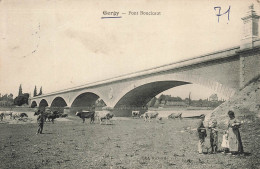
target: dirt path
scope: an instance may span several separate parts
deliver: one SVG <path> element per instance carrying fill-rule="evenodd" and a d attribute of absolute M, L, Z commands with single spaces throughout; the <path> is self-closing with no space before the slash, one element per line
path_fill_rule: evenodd
<path fill-rule="evenodd" d="M 53 124 L 47 122 L 44 127 L 44 134 L 40 135 L 36 135 L 37 123 L 19 124 L 14 125 L 5 123 L 0 124 L 1 131 L 0 136 L 0 157 L 1 161 L 0 166 L 1 169 L 8 168 L 132 168 L 215 168 L 253 168 L 260 165 L 259 147 L 260 143 L 259 122 L 249 124 L 242 126 L 241 130 L 242 138 L 246 152 L 252 152 L 247 156 L 233 156 L 218 154 L 199 155 L 197 152 L 197 140 L 195 128 L 197 121 L 192 119 L 174 120 L 163 120 L 162 122 L 154 121 L 150 123 L 145 123 L 142 119 L 118 118 L 110 125 L 89 124 L 88 121 L 84 125 L 81 120 L 76 118 L 71 118 L 67 121 L 57 121 Z"/>

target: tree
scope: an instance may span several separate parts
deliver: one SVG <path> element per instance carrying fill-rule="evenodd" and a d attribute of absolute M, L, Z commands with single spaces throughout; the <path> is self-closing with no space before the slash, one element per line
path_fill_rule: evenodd
<path fill-rule="evenodd" d="M 22 87 L 20 83 L 18 96 L 22 95 L 23 94 L 22 91 Z"/>
<path fill-rule="evenodd" d="M 38 95 L 42 95 L 42 85 L 41 87 Z"/>
<path fill-rule="evenodd" d="M 37 96 L 37 87 L 35 86 L 33 95 L 34 97 Z"/>
<path fill-rule="evenodd" d="M 23 93 L 25 94 L 22 94 L 18 96 L 14 99 L 14 105 L 16 105 L 20 106 L 24 104 L 28 104 L 28 102 L 29 94 L 27 93 Z"/>

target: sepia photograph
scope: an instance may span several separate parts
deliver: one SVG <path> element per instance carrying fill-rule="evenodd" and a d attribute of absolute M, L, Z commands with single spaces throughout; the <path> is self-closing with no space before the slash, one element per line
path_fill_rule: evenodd
<path fill-rule="evenodd" d="M 260 0 L 163 0 L 46 0 L 0 0 L 0 169 L 73 169 L 77 168 L 88 169 L 172 169 L 225 169 L 255 169 L 260 168 L 260 7 Z"/>

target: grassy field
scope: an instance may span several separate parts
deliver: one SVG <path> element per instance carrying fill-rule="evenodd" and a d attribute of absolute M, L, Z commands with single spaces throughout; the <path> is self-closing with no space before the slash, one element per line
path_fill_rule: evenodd
<path fill-rule="evenodd" d="M 1 169 L 10 168 L 56 168 L 131 168 L 145 168 L 149 169 L 154 168 L 234 168 L 260 168 L 260 126 L 259 119 L 253 122 L 244 124 L 241 129 L 242 139 L 246 155 L 237 156 L 225 155 L 221 153 L 215 154 L 205 154 L 199 155 L 197 152 L 197 144 L 196 125 L 199 119 L 168 120 L 145 122 L 141 119 L 123 118 L 114 118 L 111 124 L 106 125 L 82 123 L 81 119 L 74 117 L 69 117 L 66 119 L 58 119 L 54 124 L 47 122 L 44 127 L 44 134 L 36 136 L 37 126 L 35 118 L 30 114 L 30 122 L 25 122 L 21 121 L 14 123 L 0 122 L 0 157 L 1 161 L 0 166 Z M 222 131 L 219 132 L 219 141 L 221 145 Z"/>

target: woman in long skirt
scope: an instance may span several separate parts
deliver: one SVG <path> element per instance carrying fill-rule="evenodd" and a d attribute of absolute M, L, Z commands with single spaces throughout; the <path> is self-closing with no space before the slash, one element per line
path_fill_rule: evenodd
<path fill-rule="evenodd" d="M 240 121 L 238 121 L 235 117 L 235 115 L 233 111 L 229 111 L 228 113 L 230 120 L 229 118 L 228 129 L 228 133 L 229 149 L 232 154 L 244 153 L 243 152 L 243 147 L 241 138 L 239 130 L 239 128 L 241 125 Z"/>

